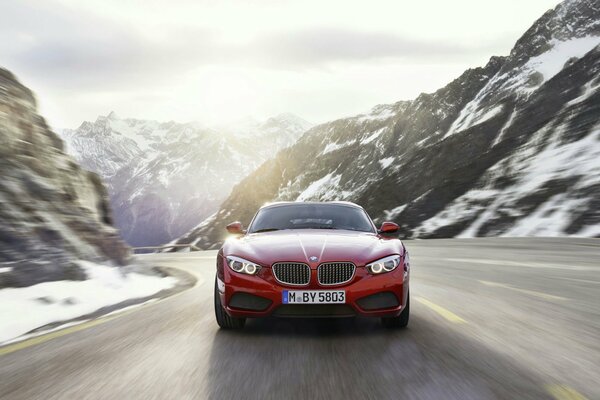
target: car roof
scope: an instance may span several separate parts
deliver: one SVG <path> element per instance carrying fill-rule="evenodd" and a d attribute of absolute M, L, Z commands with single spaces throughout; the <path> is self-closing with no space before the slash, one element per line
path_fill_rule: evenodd
<path fill-rule="evenodd" d="M 278 202 L 267 203 L 260 208 L 260 209 L 273 207 L 290 205 L 311 204 L 323 204 L 342 205 L 357 208 L 364 209 L 360 205 L 347 201 L 329 201 L 325 202 L 311 201 L 280 201 Z"/>

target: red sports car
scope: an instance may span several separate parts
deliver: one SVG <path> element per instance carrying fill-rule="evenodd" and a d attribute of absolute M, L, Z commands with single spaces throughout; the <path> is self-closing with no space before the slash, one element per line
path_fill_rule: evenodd
<path fill-rule="evenodd" d="M 274 316 L 281 317 L 350 317 L 357 316 L 380 317 L 385 327 L 406 327 L 409 320 L 409 256 L 402 242 L 391 235 L 399 229 L 395 223 L 384 222 L 378 231 L 364 209 L 356 204 L 345 202 L 286 202 L 269 204 L 258 210 L 246 232 L 239 221 L 229 224 L 226 229 L 234 236 L 225 241 L 217 256 L 217 272 L 214 295 L 216 321 L 221 328 L 243 328 L 246 318 Z"/>

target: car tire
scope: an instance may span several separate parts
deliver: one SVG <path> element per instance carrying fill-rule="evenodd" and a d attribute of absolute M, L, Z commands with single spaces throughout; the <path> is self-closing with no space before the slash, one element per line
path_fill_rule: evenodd
<path fill-rule="evenodd" d="M 407 303 L 405 308 L 398 317 L 382 317 L 382 325 L 386 328 L 405 328 L 408 324 L 409 320 L 410 308 L 410 294 L 407 295 Z"/>
<path fill-rule="evenodd" d="M 214 298 L 214 302 L 216 321 L 220 328 L 225 329 L 241 329 L 244 327 L 246 320 L 245 318 L 238 318 L 232 317 L 226 313 L 222 305 L 216 279 L 215 278 Z"/>

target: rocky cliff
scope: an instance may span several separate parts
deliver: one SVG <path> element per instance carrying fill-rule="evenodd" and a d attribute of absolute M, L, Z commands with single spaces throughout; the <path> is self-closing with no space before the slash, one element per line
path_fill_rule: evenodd
<path fill-rule="evenodd" d="M 113 228 L 107 192 L 98 176 L 81 168 L 71 157 L 65 154 L 62 141 L 47 125 L 45 121 L 37 112 L 36 101 L 32 92 L 15 78 L 11 72 L 0 68 L 0 288 L 10 286 L 28 286 L 36 283 L 54 280 L 83 280 L 87 277 L 76 261 L 83 260 L 124 265 L 129 257 L 129 249 L 119 238 L 117 231 Z"/>

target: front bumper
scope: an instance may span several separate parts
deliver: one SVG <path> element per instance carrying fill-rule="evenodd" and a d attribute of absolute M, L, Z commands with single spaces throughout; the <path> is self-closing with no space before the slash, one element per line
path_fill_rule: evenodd
<path fill-rule="evenodd" d="M 409 277 L 404 271 L 402 265 L 392 272 L 376 275 L 369 274 L 364 267 L 357 267 L 353 279 L 349 282 L 341 285 L 331 286 L 322 286 L 317 283 L 316 274 L 316 269 L 311 269 L 311 280 L 309 285 L 303 286 L 284 285 L 276 281 L 270 268 L 263 267 L 257 276 L 251 276 L 233 272 L 225 265 L 222 275 L 223 279 L 219 279 L 218 285 L 222 303 L 227 313 L 233 317 L 259 318 L 271 316 L 284 317 L 349 317 L 353 316 L 394 317 L 400 315 L 407 302 L 409 283 Z M 282 290 L 335 290 L 346 290 L 346 304 L 282 304 Z"/>

